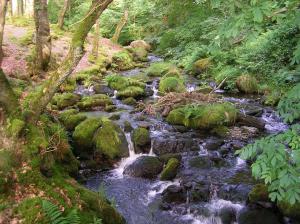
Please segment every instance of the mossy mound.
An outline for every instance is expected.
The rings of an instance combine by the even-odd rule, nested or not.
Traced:
[[[133,56],[133,60],[137,62],[147,62],[148,60],[148,51],[143,48],[128,48],[128,52],[129,51],[131,52]]]
[[[80,100],[80,96],[76,94],[72,93],[63,93],[61,94],[55,94],[54,98],[53,96],[52,104],[56,105],[60,110],[69,107],[73,106]]]
[[[160,82],[159,85],[159,91],[163,93],[174,92],[184,92],[186,90],[185,87],[183,79],[171,76],[167,77],[163,77]]]
[[[73,133],[73,138],[75,147],[75,151],[76,151],[78,155],[84,155],[87,150],[87,153],[91,152],[93,147],[93,141],[94,135],[97,130],[102,124],[102,120],[99,118],[89,118],[77,125]]]
[[[123,132],[118,125],[115,124],[111,121],[103,117],[101,126],[95,134],[93,141],[94,141],[96,148],[96,150],[105,156],[110,159],[115,159],[129,156],[129,152],[128,145],[126,138]]]
[[[132,97],[129,97],[127,98],[122,101],[124,104],[131,105],[136,105],[137,101]]]
[[[113,103],[109,96],[108,96],[104,94],[95,94],[97,95],[87,96],[83,97],[80,102],[77,103],[78,108],[82,110],[89,110],[94,108],[95,107],[105,107],[109,105],[112,105]]]
[[[207,58],[202,59],[198,60],[193,64],[193,71],[196,75],[200,74],[204,72],[210,68],[212,63],[211,64],[211,59]]]
[[[180,165],[180,162],[175,158],[171,158],[168,162],[166,166],[163,170],[161,174],[160,180],[164,181],[169,180],[171,180],[175,178],[177,174],[178,169]]]
[[[139,128],[134,129],[132,136],[132,140],[133,142],[135,147],[136,153],[140,153],[142,152],[147,153],[151,146],[151,142],[150,133],[146,128],[139,127]]]
[[[60,91],[63,92],[74,92],[77,86],[76,81],[76,79],[74,78],[68,78],[60,87]]]
[[[298,220],[296,221],[300,221],[300,204],[299,202],[293,205],[290,204],[286,202],[278,202],[277,205],[281,213],[286,216]]]
[[[136,40],[130,43],[130,47],[135,48],[141,48],[147,51],[150,51],[151,49],[151,45],[146,42],[147,41],[141,40]]]
[[[128,70],[134,68],[135,64],[133,60],[133,56],[126,50],[124,50],[119,52],[118,52],[113,55],[112,60],[112,65],[117,69],[121,71]]]
[[[170,159],[174,158],[178,160],[179,161],[183,160],[182,159],[182,157],[180,153],[167,153],[169,154],[164,154],[159,156],[159,160],[163,162],[165,165]]]
[[[176,66],[170,63],[164,62],[157,62],[152,64],[151,65],[151,66],[146,69],[146,73],[148,76],[155,77],[161,77],[166,74],[171,70],[175,68],[176,68]]]
[[[268,189],[266,185],[262,184],[256,184],[249,193],[248,196],[249,202],[253,203],[260,202],[266,202],[270,201],[269,196]]]
[[[121,98],[122,99],[131,97],[134,98],[139,98],[145,95],[145,90],[143,88],[136,86],[130,86],[122,90],[117,93],[117,98]]]
[[[172,110],[169,114],[167,118],[167,122],[173,125],[182,125],[190,128],[197,129],[211,129],[220,126],[225,126],[233,124],[235,120],[237,114],[237,110],[232,104],[228,103],[214,103],[216,104],[198,105],[188,105]]]
[[[277,90],[273,90],[275,91],[272,91],[264,96],[264,99],[263,104],[269,106],[276,106],[279,102],[282,96],[282,95],[281,91]]]
[[[243,93],[247,93],[249,94],[254,93],[258,93],[259,88],[258,83],[255,77],[248,75],[242,75],[238,77],[236,81],[236,85],[239,91]]]
[[[85,114],[79,113],[79,111],[75,109],[69,109],[64,111],[59,114],[59,119],[67,130],[69,131],[73,131],[78,124],[83,121],[87,118]]]

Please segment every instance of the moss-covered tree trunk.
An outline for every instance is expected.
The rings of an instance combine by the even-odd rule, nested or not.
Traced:
[[[61,29],[63,29],[64,21],[66,13],[70,4],[70,0],[64,0],[64,4],[61,10],[58,20],[58,27]]]
[[[4,29],[5,23],[5,19],[7,8],[7,0],[0,0],[0,66],[1,66],[3,58],[3,51],[2,47],[3,41]]]
[[[92,53],[96,60],[98,57],[99,46],[100,36],[100,19],[98,19],[95,25],[96,25],[95,30],[93,41],[93,44]]]
[[[48,16],[48,11],[47,0],[34,0],[34,16],[36,31],[36,60],[37,68],[41,70],[46,71],[48,67],[50,61],[51,55],[51,43],[50,28]]]
[[[117,25],[115,32],[111,40],[115,43],[118,43],[119,38],[122,30],[126,24],[128,19],[128,10],[125,10],[125,11],[122,17]]]
[[[70,49],[67,56],[59,68],[55,71],[50,73],[49,76],[50,78],[46,81],[43,84],[35,94],[35,95],[29,103],[26,120],[31,123],[36,123],[40,116],[59,88],[60,86],[72,73],[83,56],[84,54],[84,43],[87,36],[89,32],[96,22],[99,17],[103,12],[109,5],[113,0],[94,0],[90,9],[86,17],[79,23],[78,27],[73,35],[71,44]]]

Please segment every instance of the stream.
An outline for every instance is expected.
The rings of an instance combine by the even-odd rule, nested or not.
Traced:
[[[151,135],[151,148],[148,154],[136,154],[131,139],[131,134],[127,131],[126,136],[131,156],[120,161],[112,170],[99,172],[87,180],[86,187],[93,190],[105,189],[106,196],[111,200],[118,210],[125,218],[128,224],[226,224],[237,223],[244,224],[240,219],[241,214],[248,209],[246,203],[248,194],[255,182],[251,177],[250,166],[244,161],[234,155],[234,151],[262,136],[281,132],[289,128],[278,117],[272,108],[262,106],[257,98],[248,98],[224,95],[224,100],[236,104],[242,113],[254,115],[266,121],[265,131],[258,133],[253,129],[249,129],[252,134],[238,138],[221,138],[197,131],[169,125],[162,118],[146,116],[138,112],[134,112],[134,107],[126,105],[116,98],[116,93],[111,97],[117,107],[117,112],[110,113],[99,111],[94,111],[85,113],[90,117],[110,116],[114,114],[120,115],[120,119],[115,122],[124,128],[124,121],[129,121],[134,129],[140,126],[149,128]],[[124,169],[138,158],[145,155],[150,156],[158,156],[165,151],[172,153],[180,153],[182,160],[176,179],[172,181],[161,181],[157,179],[149,179],[137,178],[123,175]],[[158,79],[154,79],[146,85],[150,89],[154,92],[146,101],[154,101],[158,99]],[[140,73],[143,70],[138,68],[120,74],[130,77]],[[76,89],[77,93],[90,95],[94,93],[92,87],[85,89]],[[196,89],[196,85],[187,78],[187,91],[191,92]],[[151,54],[148,64],[163,60]],[[257,220],[266,215],[257,210]],[[221,90],[219,94],[224,94]],[[274,215],[266,213],[270,216]]]

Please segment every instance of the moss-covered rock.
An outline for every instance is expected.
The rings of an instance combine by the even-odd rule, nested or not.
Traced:
[[[117,125],[108,119],[104,118],[102,118],[102,124],[95,135],[93,140],[95,144],[96,148],[96,150],[110,159],[116,159],[129,156],[129,152],[128,145],[126,138],[121,128]]]
[[[195,157],[191,159],[190,158],[189,163],[190,167],[200,169],[207,169],[212,167],[213,166],[213,162],[207,157]]]
[[[159,91],[163,93],[174,92],[183,92],[187,89],[185,89],[184,81],[180,78],[174,77],[170,76],[172,77],[166,77],[162,78],[159,84]]]
[[[107,76],[106,79],[107,82],[109,87],[115,90],[120,91],[121,91],[127,88],[128,87],[132,86],[139,87],[144,89],[146,87],[145,83],[135,79],[129,78],[124,77],[119,75],[114,74],[114,75]]]
[[[136,40],[130,43],[130,47],[135,48],[141,48],[147,51],[150,51],[151,49],[150,43],[149,45],[146,41],[142,40]]]
[[[178,169],[180,165],[180,162],[175,158],[171,158],[168,162],[166,166],[163,170],[161,174],[160,180],[164,181],[169,180],[171,180],[175,178],[177,174]]]
[[[282,96],[282,95],[281,91],[277,90],[273,90],[275,91],[272,91],[264,96],[263,104],[269,106],[276,106],[279,102]]]
[[[68,107],[74,106],[80,99],[80,96],[76,94],[72,93],[64,93],[60,94],[55,94],[54,98],[53,96],[52,104],[57,105],[58,109],[64,109]]]
[[[59,119],[67,130],[69,131],[73,131],[78,124],[83,121],[87,118],[87,116],[81,113],[79,113],[79,111],[75,109],[69,109],[64,111],[59,114]]]
[[[112,63],[117,69],[121,71],[126,70],[128,70],[134,68],[135,64],[134,65],[133,57],[127,50],[123,50],[123,51],[118,52],[113,55],[112,59]]]
[[[151,147],[151,143],[150,132],[145,128],[140,127],[136,129],[134,129],[132,136],[132,141],[133,141],[136,153],[148,153]]]
[[[179,161],[183,160],[182,159],[182,157],[180,153],[166,153],[168,154],[164,154],[159,156],[159,160],[162,161],[165,165],[170,159],[174,158],[178,160]]]
[[[74,92],[76,88],[77,84],[76,83],[76,79],[74,78],[68,78],[60,87],[60,91],[63,92]]]
[[[258,84],[256,78],[250,75],[245,74],[247,75],[242,75],[238,77],[236,81],[236,85],[239,91],[243,93],[250,93],[248,94],[254,93],[258,93]]]
[[[97,94],[90,96],[86,96],[81,99],[81,101],[77,103],[78,108],[82,110],[88,110],[92,109],[96,107],[105,107],[108,105],[112,105],[113,103],[110,97],[104,94]]]
[[[131,48],[129,51],[131,52],[133,56],[133,60],[137,62],[147,62],[148,60],[148,54],[147,50],[146,50],[143,48]]]
[[[146,69],[146,73],[148,76],[155,77],[161,77],[166,74],[175,67],[176,69],[176,66],[170,63],[164,62],[158,62],[151,64],[151,66]]]
[[[260,202],[266,202],[270,201],[269,196],[268,189],[266,185],[262,184],[256,184],[249,193],[248,196],[249,202],[253,203]]]
[[[137,102],[135,98],[131,97],[129,97],[127,98],[122,101],[124,104],[131,105],[136,105]]]
[[[293,205],[290,204],[286,202],[278,202],[277,205],[281,213],[285,216],[290,217],[297,220],[298,221],[300,221],[300,204],[299,202]]]
[[[211,64],[211,59],[207,58],[205,58],[203,59],[197,60],[193,65],[193,72],[196,74],[200,74],[210,68],[212,63]]]
[[[98,118],[89,118],[77,125],[73,133],[73,139],[75,147],[75,152],[79,155],[84,157],[89,156],[88,154],[92,152],[93,145],[93,141],[95,133],[102,124],[102,119]]]
[[[139,98],[145,95],[145,89],[142,88],[137,86],[129,86],[125,88],[117,93],[117,98],[121,98],[122,99],[131,97],[134,98]]]
[[[197,129],[211,129],[220,126],[225,126],[233,124],[235,120],[237,114],[237,110],[232,104],[228,103],[217,103],[213,104],[201,105],[194,106],[196,105],[188,105],[172,110],[169,114],[167,118],[167,122],[174,125],[183,125],[190,128]]]

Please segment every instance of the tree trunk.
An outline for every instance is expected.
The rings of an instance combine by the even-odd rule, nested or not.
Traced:
[[[19,15],[23,16],[24,14],[24,5],[23,0],[18,0],[17,3],[18,15]]]
[[[90,9],[86,17],[79,23],[78,27],[73,35],[71,44],[70,49],[67,56],[59,68],[55,71],[49,74],[49,80],[46,80],[39,90],[36,92],[35,96],[29,103],[26,120],[31,123],[36,123],[40,116],[59,88],[62,83],[70,76],[80,61],[84,54],[84,43],[87,36],[89,32],[99,17],[102,13],[109,5],[113,0],[94,0]]]
[[[119,38],[122,30],[125,25],[126,25],[128,18],[128,10],[125,10],[123,17],[122,17],[117,25],[115,32],[111,40],[113,41],[111,42],[118,43]]]
[[[265,130],[265,121],[259,118],[253,117],[254,116],[245,115],[241,113],[238,113],[236,121],[241,125],[247,126],[254,127],[260,130]]]
[[[1,66],[4,54],[3,53],[2,45],[3,43],[4,28],[5,24],[5,19],[7,8],[7,0],[0,0],[0,66]]]
[[[58,20],[58,27],[61,29],[63,29],[64,21],[65,16],[67,11],[70,4],[70,0],[64,0],[64,4],[62,9],[61,10]]]
[[[95,58],[96,60],[98,57],[99,46],[100,36],[100,19],[98,19],[96,23],[96,25],[95,30],[93,43],[92,54]]]
[[[12,16],[13,18],[13,13],[12,0],[9,0],[7,4],[9,15],[11,19],[12,20],[13,20]]]
[[[41,70],[46,71],[48,67],[50,61],[51,55],[51,44],[50,27],[49,23],[48,14],[47,0],[34,0],[34,16],[36,31],[36,60],[37,68]]]

